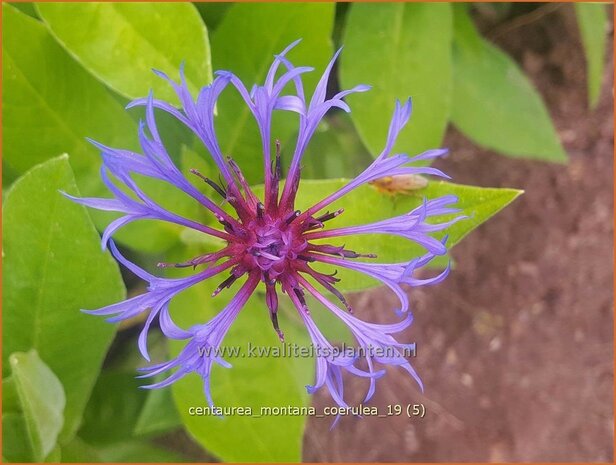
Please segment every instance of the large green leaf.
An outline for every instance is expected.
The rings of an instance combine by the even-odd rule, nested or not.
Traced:
[[[261,407],[308,406],[308,400],[305,385],[311,383],[313,374],[312,361],[308,358],[278,357],[250,357],[247,343],[257,347],[280,347],[281,343],[272,327],[263,295],[255,294],[248,302],[231,328],[223,343],[224,347],[239,348],[243,355],[225,357],[233,366],[229,369],[215,365],[211,380],[213,399],[219,407],[251,407],[255,416],[231,415],[224,417],[190,415],[189,408],[207,406],[201,378],[192,374],[173,385],[173,395],[182,421],[193,437],[207,450],[222,460],[232,462],[295,462],[301,460],[302,438],[306,417],[302,415],[259,416]],[[193,287],[174,298],[171,305],[171,312],[177,323],[184,327],[207,322],[220,311],[233,295],[233,291],[222,293],[212,300],[211,292],[218,283],[214,278]],[[281,311],[280,323],[288,343],[306,347],[309,343],[308,334],[296,324],[293,318]],[[177,355],[182,347],[183,342],[176,342],[170,345],[172,354]],[[185,252],[171,260],[187,256]]]
[[[353,125],[350,116],[346,113],[341,111],[333,114],[328,118],[324,119],[317,129],[304,155],[301,174],[304,179],[324,179],[357,176],[363,168],[371,163],[372,159],[370,154],[361,142]]]
[[[575,10],[587,61],[587,80],[589,104],[593,108],[598,102],[602,82],[607,38],[607,29],[608,21],[606,8],[606,4],[596,3],[574,3]]]
[[[91,463],[95,462],[108,463],[174,463],[184,461],[184,457],[165,448],[160,447],[144,441],[126,440],[103,446],[94,446],[86,442],[78,437],[62,448],[62,463]]]
[[[84,441],[78,436],[76,436],[68,443],[62,447],[61,454],[61,461],[64,463],[86,463],[101,462],[102,459],[95,448]]]
[[[102,447],[96,450],[101,459],[101,462],[108,463],[173,463],[185,461],[184,457],[174,451],[143,441],[126,441]]]
[[[232,2],[196,2],[194,4],[205,23],[211,31],[215,30],[224,18],[228,10],[232,6]]]
[[[176,98],[170,85],[152,72],[152,68],[163,71],[175,78],[180,65],[184,60],[187,84],[193,93],[210,82],[212,73],[209,42],[206,28],[194,6],[189,3],[45,3],[37,4],[38,11],[52,33],[71,55],[89,71],[104,83],[128,98],[144,97],[152,88],[157,97],[169,100]]]
[[[101,319],[80,313],[80,309],[94,309],[122,299],[126,293],[117,265],[110,255],[100,251],[99,237],[84,208],[71,202],[60,194],[60,190],[78,195],[74,179],[66,155],[35,167],[14,183],[6,196],[3,211],[3,336],[2,341],[3,375],[8,375],[8,357],[15,352],[35,349],[59,379],[64,387],[66,396],[65,420],[60,440],[70,439],[80,422],[82,413],[115,330],[114,326]]]
[[[10,4],[22,12],[36,19],[38,19],[38,15],[34,3],[26,2],[11,2]]]
[[[332,204],[327,210],[334,211],[339,208],[344,208],[344,213],[326,225],[333,228],[364,224],[382,220],[407,213],[422,204],[424,197],[430,199],[450,194],[458,196],[457,208],[461,209],[460,215],[469,216],[444,231],[434,235],[439,238],[448,235],[447,246],[451,247],[458,243],[470,232],[510,203],[523,192],[519,190],[502,188],[485,188],[455,184],[439,181],[430,181],[428,186],[408,195],[389,196],[379,193],[374,187],[366,185],[358,188]],[[374,253],[378,256],[376,261],[386,263],[407,261],[425,253],[424,249],[413,242],[398,237],[373,234],[326,239],[327,243],[343,245],[360,253]],[[301,183],[296,205],[302,211],[315,204],[329,193],[343,186],[348,181],[343,179],[333,180],[306,180]],[[338,286],[342,291],[357,291],[376,286],[378,282],[356,272],[339,269],[337,275],[341,280]],[[436,218],[433,221],[447,220],[457,215],[450,215]],[[262,187],[258,186],[254,191],[261,196]]]
[[[136,148],[136,124],[124,110],[119,102],[101,85],[84,71],[53,39],[41,23],[4,4],[3,13],[3,161],[18,173],[22,173],[36,164],[66,152],[71,154],[71,164],[76,173],[81,191],[91,194],[100,189],[98,170],[101,161],[97,150],[84,139],[90,137],[112,146]]]
[[[112,356],[108,356],[105,363],[105,369],[98,378],[84,413],[82,425],[78,433],[80,438],[89,444],[98,448],[132,439],[136,436],[152,435],[164,433],[181,425],[169,390],[160,390],[148,391],[139,388],[144,384],[143,380],[135,378],[136,369],[143,366],[145,362],[135,343],[135,338],[119,338],[114,345]],[[150,356],[156,361],[168,356],[167,341],[159,332],[153,331],[149,338],[148,343]]]
[[[377,155],[384,148],[388,127],[396,100],[412,97],[414,112],[408,127],[401,133],[396,147],[406,153],[417,153],[440,145],[450,113],[451,87],[451,46],[452,30],[451,9],[449,4],[407,3],[354,3],[348,14],[343,43],[345,47],[341,60],[340,76],[344,89],[362,83],[372,85],[373,89],[369,93],[348,97],[353,111],[351,115],[365,144],[373,155]]]
[[[454,86],[452,116],[452,121],[467,136],[479,144],[511,156],[532,158],[556,162],[566,161],[566,156],[542,99],[528,79],[510,57],[480,37],[465,9],[456,7],[454,16],[455,36],[453,51],[454,63]]]
[[[150,392],[137,419],[133,432],[135,436],[150,435],[165,433],[175,429],[181,426],[181,420],[174,404],[170,390],[162,389],[164,390],[154,390]]]
[[[2,379],[2,412],[5,413],[7,412],[18,413],[22,411],[20,402],[15,381],[12,376]]]
[[[116,98],[107,91],[104,86],[82,69],[54,40],[42,24],[7,5],[3,5],[3,49],[4,53],[3,68],[3,166],[13,178],[40,162],[67,152],[80,190],[86,196],[109,196],[99,176],[101,159],[96,148],[86,141],[87,136],[112,147],[136,149],[137,125]],[[177,240],[179,228],[173,225],[149,222],[128,225],[118,236],[118,240],[140,250],[159,251],[169,247]],[[182,199],[174,187],[157,183],[158,198],[167,198],[183,207]],[[113,213],[92,211],[93,219],[100,229],[117,216]]]
[[[48,366],[40,358],[35,349],[26,353],[17,352],[10,355],[9,360],[13,379],[15,383],[27,429],[27,433],[33,454],[31,461],[40,462],[51,453],[55,446],[64,421],[63,414],[66,400],[62,384]]]
[[[137,126],[116,98],[107,91],[104,86],[86,72],[56,43],[42,24],[7,5],[3,5],[3,48],[4,52],[3,69],[5,78],[3,82],[3,165],[10,173],[8,180],[17,176],[36,164],[64,153],[69,153],[79,188],[84,195],[108,197],[109,195],[100,178],[101,159],[96,148],[86,141],[87,136],[112,147],[136,149]],[[154,252],[169,248],[177,239],[179,230],[177,226],[160,222],[142,222],[129,225],[118,234],[117,239],[135,249]],[[168,199],[183,211],[187,209],[185,196],[172,186],[158,182],[155,187],[158,198]],[[100,230],[118,215],[111,213],[92,210],[92,217]]]
[[[98,378],[83,415],[83,422],[79,431],[79,437],[88,443],[95,446],[112,444],[130,439],[139,414],[147,398],[147,392],[139,388],[142,384],[141,380],[135,378],[135,373],[128,371],[110,371],[106,369]]]
[[[28,437],[28,432],[25,418],[23,414],[18,412],[2,412],[2,462],[34,462],[32,445]]]
[[[310,96],[333,51],[330,37],[333,25],[334,3],[293,4],[275,3],[237,3],[230,8],[212,38],[214,69],[227,69],[238,75],[250,90],[254,83],[262,84],[276,53],[280,52],[299,37],[303,41],[287,56],[297,66],[311,66],[316,69],[303,77],[306,93]],[[223,152],[238,161],[250,183],[263,182],[262,144],[252,114],[237,92],[230,90],[221,96],[218,107],[217,129]],[[285,142],[297,131],[297,116],[289,112],[276,112],[271,136]],[[293,146],[283,146],[283,154],[292,152]]]

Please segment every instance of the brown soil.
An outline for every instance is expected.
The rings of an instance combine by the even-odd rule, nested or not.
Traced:
[[[391,369],[379,385],[371,405],[425,403],[426,418],[344,418],[334,430],[329,432],[330,420],[310,419],[305,437],[304,460],[309,461],[613,461],[613,208],[613,61],[610,57],[601,100],[596,111],[587,110],[584,59],[571,6],[563,6],[540,19],[499,36],[498,43],[520,63],[543,94],[571,160],[566,166],[508,158],[480,149],[452,129],[445,140],[453,155],[440,164],[458,183],[523,188],[527,193],[459,244],[452,252],[458,266],[443,285],[413,291],[415,322],[406,339],[418,341],[418,355],[413,361],[427,388],[422,396],[412,381],[399,370]],[[393,297],[380,289],[354,298],[358,315],[381,319],[382,309],[394,304]],[[355,379],[347,379],[348,391],[358,400],[365,386]],[[315,400],[317,407],[331,404],[327,394],[321,391]]]

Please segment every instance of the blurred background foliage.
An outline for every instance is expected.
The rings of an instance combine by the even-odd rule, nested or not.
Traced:
[[[380,3],[244,4],[220,3],[6,3],[2,5],[3,43],[3,263],[3,461],[123,462],[187,461],[207,457],[230,461],[300,461],[305,417],[190,417],[186,408],[205,404],[199,378],[189,378],[169,389],[153,392],[140,390],[133,373],[142,363],[134,344],[141,321],[133,321],[118,328],[76,310],[98,307],[144,291],[143,284],[121,270],[110,256],[99,251],[98,232],[115,216],[86,210],[57,195],[58,190],[90,196],[105,196],[97,149],[86,141],[86,136],[110,146],[138,150],[137,127],[143,110],[124,108],[131,99],[144,96],[153,88],[155,96],[177,102],[168,85],[150,71],[154,67],[177,79],[180,62],[185,64],[187,83],[193,92],[212,81],[212,69],[230,69],[247,83],[262,82],[273,56],[299,37],[303,43],[290,53],[293,63],[317,68],[305,78],[306,89],[312,89],[336,48],[345,46],[328,91],[364,83],[374,86],[369,93],[348,97],[353,113],[333,112],[323,121],[307,151],[303,173],[310,180],[300,201],[308,204],[362,170],[381,149],[396,98],[413,97],[414,115],[395,148],[412,154],[440,145],[449,123],[477,144],[508,156],[530,158],[542,162],[566,163],[567,157],[540,94],[515,61],[479,32],[486,23],[515,34],[514,24],[548,5]],[[311,381],[311,360],[235,359],[233,370],[215,370],[214,395],[226,405],[309,405],[304,385]],[[157,261],[178,261],[220,245],[172,225],[143,223],[129,225],[117,238],[126,254],[148,269]],[[237,159],[252,184],[261,182],[258,133],[247,109],[237,94],[227,93],[218,102],[217,128],[223,151]],[[430,197],[454,191],[472,219],[449,231],[452,245],[519,195],[514,189],[486,189],[431,182],[422,194]],[[588,104],[591,108],[597,103],[604,62],[607,18],[604,4],[559,5],[575,9],[587,63]],[[194,167],[205,173],[214,171],[205,152],[189,132],[163,113],[156,116],[170,153],[184,172]],[[419,195],[392,200],[367,187],[346,201],[347,223],[365,222],[410,209],[421,201]],[[181,294],[172,305],[179,324],[188,325],[212,316],[226,302],[223,294],[211,305],[206,283]],[[255,344],[275,345],[277,341],[272,331],[254,331],[266,318],[261,297],[256,295],[229,334],[227,344],[239,344],[249,339]],[[140,183],[157,201],[201,222],[213,221],[170,186],[142,179]],[[275,116],[273,133],[282,143],[284,161],[292,149],[297,124],[289,115]],[[182,348],[155,335],[150,340],[155,361],[164,359]],[[400,254],[400,243],[365,238],[383,259]],[[309,344],[294,317],[285,316],[282,323],[296,344]],[[357,292],[375,284],[345,275],[345,289]],[[333,339],[347,338],[334,321],[323,321]]]

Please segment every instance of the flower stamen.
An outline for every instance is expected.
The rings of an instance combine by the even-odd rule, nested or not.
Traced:
[[[284,222],[286,225],[290,225],[301,213],[301,211],[299,210],[295,210],[287,215],[285,218]]]
[[[256,212],[257,214],[257,218],[260,220],[262,220],[264,215],[265,209],[265,207],[263,203],[259,201],[257,204]]]
[[[316,218],[315,219],[321,223],[324,223],[340,215],[344,212],[344,208],[342,208],[338,210],[330,213],[331,212],[326,212],[326,213]]]
[[[215,182],[209,178],[200,173],[197,169],[191,168],[190,172],[195,175],[201,179],[216,191],[222,197],[226,200],[227,198],[227,192],[219,185]]]
[[[218,286],[211,295],[211,297],[214,297],[218,295],[223,289],[228,288],[242,275],[238,275],[232,274],[231,275],[218,285]]]

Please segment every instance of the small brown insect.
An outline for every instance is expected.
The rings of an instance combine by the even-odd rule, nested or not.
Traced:
[[[388,176],[374,180],[368,183],[375,187],[377,191],[383,194],[393,196],[400,194],[409,195],[418,190],[425,188],[428,184],[428,180],[423,176],[415,174],[402,175]]]

